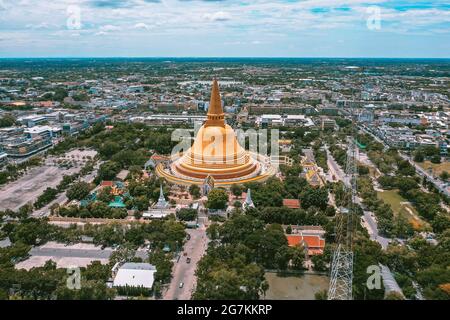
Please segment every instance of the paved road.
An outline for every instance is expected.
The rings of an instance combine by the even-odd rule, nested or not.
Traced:
[[[429,173],[417,164],[408,156],[400,152],[399,151],[400,156],[405,160],[406,160],[412,165],[415,167],[416,171],[420,176],[425,177],[442,193],[449,197],[450,197],[450,193],[445,183],[438,179],[434,178],[434,176],[433,175]]]
[[[328,146],[324,146],[327,154],[327,163],[329,168],[330,174],[334,176],[338,181],[343,181],[346,186],[349,187],[350,183],[348,178],[345,174],[341,167],[336,162],[332,156],[328,148]]]
[[[305,148],[307,149],[302,149],[302,151],[305,155],[308,158],[314,161],[312,162],[315,162],[315,159],[313,150],[310,148]]]
[[[450,193],[445,183],[440,180],[435,178],[431,174],[427,172],[421,167],[417,164],[407,155],[401,152],[399,152],[400,156],[405,160],[406,160],[412,165],[415,167],[416,171],[420,176],[425,177],[441,192],[446,195],[450,197]],[[385,149],[389,148],[385,141],[384,141],[362,126],[360,126],[361,129],[368,134],[375,138],[378,142],[382,143],[385,147]]]
[[[197,264],[206,251],[208,242],[206,234],[206,229],[203,224],[200,228],[188,230],[187,233],[192,237],[186,242],[184,252],[188,253],[185,257],[181,252],[179,261],[175,263],[173,271],[173,277],[169,287],[164,296],[164,300],[189,300],[194,292],[196,284],[196,278],[195,273]],[[187,263],[188,256],[191,260],[190,263]],[[180,283],[185,283],[181,289],[180,287]]]
[[[388,245],[392,240],[388,238],[383,237],[379,235],[377,223],[375,216],[372,211],[365,211],[361,222],[362,226],[366,228],[370,236],[370,240],[377,241],[381,245],[383,249],[386,249]],[[326,148],[328,164],[330,171],[338,180],[343,181],[346,186],[349,187],[350,183],[348,178],[344,172],[331,155],[327,147]],[[360,205],[362,204],[362,199],[359,197],[356,198],[356,203]]]
[[[387,248],[389,244],[392,240],[388,238],[380,236],[378,230],[378,228],[375,216],[374,216],[373,212],[368,211],[364,211],[364,216],[363,214],[362,221],[364,222],[363,225],[368,231],[371,240],[375,241],[379,243],[383,249],[387,249]]]

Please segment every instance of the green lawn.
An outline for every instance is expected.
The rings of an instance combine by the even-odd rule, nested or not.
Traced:
[[[398,190],[388,190],[381,192],[377,192],[378,198],[382,200],[386,203],[390,205],[395,215],[404,214],[416,230],[420,229],[426,225],[424,221],[420,219],[417,212],[414,207],[410,203],[404,203],[408,201],[398,194]]]

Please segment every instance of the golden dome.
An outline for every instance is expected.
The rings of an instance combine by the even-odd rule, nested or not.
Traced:
[[[238,142],[234,131],[229,125],[225,123],[218,84],[215,79],[212,87],[210,104],[205,124],[199,129],[193,145],[184,155],[184,156],[175,163],[174,170],[178,173],[185,176],[201,179],[205,178],[209,175],[216,179],[230,179],[249,175],[253,173],[258,169],[257,165],[246,151],[242,147]]]
[[[207,115],[207,119],[203,126],[199,129],[194,142],[190,149],[184,153],[181,157],[174,158],[170,165],[169,172],[165,171],[161,166],[157,169],[158,174],[173,182],[185,184],[194,183],[198,184],[208,177],[212,177],[216,181],[218,185],[226,185],[265,178],[268,174],[266,173],[262,176],[257,177],[261,172],[263,166],[261,162],[253,158],[238,142],[234,131],[229,125],[225,123],[218,83],[214,79],[212,87],[210,103]]]

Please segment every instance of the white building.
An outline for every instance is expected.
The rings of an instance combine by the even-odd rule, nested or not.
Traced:
[[[154,265],[146,263],[131,263],[129,262],[124,264],[118,269],[115,277],[113,283],[113,287],[141,287],[149,289],[152,289],[154,281],[154,275],[157,271]],[[113,269],[113,273],[117,267],[117,265]]]

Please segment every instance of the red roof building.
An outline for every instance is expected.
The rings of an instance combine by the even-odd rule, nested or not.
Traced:
[[[114,186],[114,182],[112,181],[102,181],[101,183],[101,187],[112,187]]]
[[[300,207],[300,200],[296,199],[283,199],[283,206],[293,209],[299,209]]]
[[[315,235],[291,234],[286,236],[288,241],[288,245],[292,247],[299,245],[303,246],[308,250],[308,255],[314,255],[323,254],[323,250],[325,246],[325,240],[319,235]]]

